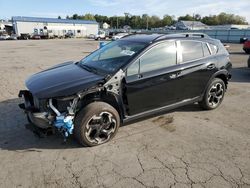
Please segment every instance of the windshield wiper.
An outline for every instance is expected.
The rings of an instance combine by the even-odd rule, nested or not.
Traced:
[[[80,64],[81,67],[90,72],[98,73],[98,70],[95,68],[84,64]]]

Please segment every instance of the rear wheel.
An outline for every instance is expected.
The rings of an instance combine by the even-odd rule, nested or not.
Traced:
[[[218,78],[216,78],[211,82],[206,90],[205,94],[202,101],[200,102],[199,103],[202,108],[206,110],[210,110],[215,109],[220,105],[224,97],[225,89],[225,85],[224,81]]]
[[[115,108],[108,104],[103,102],[93,102],[88,105],[82,110],[81,110],[77,116],[75,121],[75,125],[74,134],[79,143],[85,146],[94,146],[102,144],[107,142],[111,140],[116,134],[120,125],[120,117],[118,113]]]

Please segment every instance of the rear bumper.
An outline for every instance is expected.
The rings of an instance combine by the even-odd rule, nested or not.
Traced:
[[[28,121],[36,126],[40,128],[46,129],[52,127],[53,117],[48,114],[50,113],[46,112],[40,112],[40,110],[34,106],[34,100],[32,94],[27,90],[21,90],[18,95],[19,98],[23,98],[24,103],[19,104],[19,106],[27,115]]]

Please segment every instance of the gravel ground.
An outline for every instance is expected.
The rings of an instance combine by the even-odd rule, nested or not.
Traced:
[[[20,101],[17,97],[18,91],[24,88],[24,81],[30,75],[56,64],[70,60],[78,60],[98,47],[98,43],[89,40],[77,39],[66,39],[68,40],[14,41],[0,41],[0,131],[0,187],[108,187],[210,187],[214,188],[233,187],[250,187],[250,69],[246,68],[248,56],[243,53],[241,44],[230,44],[231,59],[234,67],[232,71],[233,77],[231,81],[223,103],[219,108],[213,111],[203,111],[196,105],[190,105],[150,119],[146,119],[136,123],[121,127],[115,138],[109,143],[94,148],[83,148],[73,139],[69,139],[66,144],[62,144],[62,137],[58,135],[49,136],[45,138],[39,138],[25,128],[27,122],[22,111],[16,106]]]

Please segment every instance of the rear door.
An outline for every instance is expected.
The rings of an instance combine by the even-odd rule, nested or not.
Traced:
[[[177,56],[176,45],[175,41],[167,41],[156,45],[147,51],[132,64],[128,67],[126,75],[126,93],[129,111],[129,115],[131,115],[146,111],[164,106],[175,103],[178,97],[175,93],[180,89],[179,80],[177,79],[179,70],[179,66],[177,64]]]
[[[217,71],[216,69],[217,59],[212,55],[208,45],[206,42],[190,40],[181,40],[177,42],[180,54],[180,59],[179,64],[181,71],[179,77],[182,81],[182,92],[179,99],[182,100],[189,99],[200,96],[203,92],[209,80],[213,74]]]

